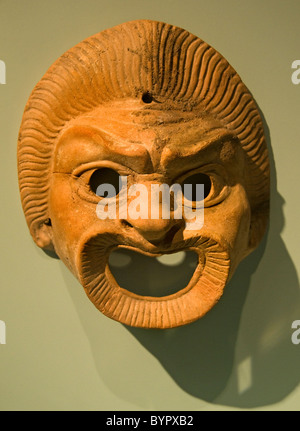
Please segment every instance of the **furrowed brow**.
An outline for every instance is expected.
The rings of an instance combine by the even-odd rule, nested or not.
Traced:
[[[58,142],[54,157],[54,171],[58,172],[70,172],[81,164],[106,160],[115,162],[127,167],[137,172],[144,172],[152,169],[152,165],[149,153],[144,146],[136,142],[126,140],[122,140],[110,133],[90,126],[73,126],[62,135]]]
[[[174,172],[182,171],[183,166],[186,170],[195,168],[209,162],[213,162],[216,156],[216,152],[221,146],[227,142],[231,142],[235,146],[238,142],[238,141],[235,135],[229,131],[224,129],[217,129],[219,130],[208,131],[208,133],[203,135],[200,139],[195,139],[194,142],[187,143],[186,145],[170,145],[164,148],[161,159],[161,165],[170,175]]]

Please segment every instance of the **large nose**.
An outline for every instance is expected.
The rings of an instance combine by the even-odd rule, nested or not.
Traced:
[[[183,218],[174,218],[174,211],[173,198],[168,189],[159,189],[159,184],[153,187],[153,183],[143,184],[144,188],[139,190],[139,195],[137,203],[134,199],[128,200],[128,209],[126,219],[121,220],[124,225],[134,228],[143,238],[152,243],[157,245],[159,243],[171,243],[176,233],[180,231],[184,223]],[[139,211],[136,210],[138,206]]]
[[[128,217],[128,220],[121,220],[124,224],[133,228],[142,236],[149,242],[156,244],[163,242],[169,242],[171,243],[175,235],[180,229],[182,224],[182,220],[165,220],[161,219],[155,220],[132,219]]]

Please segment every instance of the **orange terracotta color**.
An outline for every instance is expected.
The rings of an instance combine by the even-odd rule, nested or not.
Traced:
[[[269,162],[262,121],[254,100],[236,72],[220,54],[199,38],[182,29],[160,22],[142,20],[123,24],[90,37],[69,50],[54,63],[35,87],[26,105],[19,134],[18,155],[19,182],[23,208],[31,235],[38,246],[55,252],[80,281],[91,301],[105,315],[127,325],[149,328],[168,328],[183,325],[202,317],[217,303],[227,282],[240,262],[258,245],[265,231],[269,213]],[[207,175],[211,187],[204,201],[204,226],[197,231],[186,229],[186,219],[175,219],[172,212],[170,219],[135,219],[130,216],[104,220],[97,218],[96,209],[102,198],[96,194],[91,182],[109,171],[126,177],[129,184],[143,184],[150,190],[152,184],[168,184],[181,183],[195,173]],[[116,248],[129,249],[152,257],[192,249],[198,254],[198,264],[189,283],[180,291],[164,296],[144,296],[121,287],[116,281],[109,267],[109,256]]]

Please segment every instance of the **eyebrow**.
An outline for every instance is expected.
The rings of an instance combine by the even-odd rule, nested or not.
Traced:
[[[182,146],[175,143],[170,145],[166,145],[159,154],[156,154],[158,163],[154,163],[157,166],[153,166],[153,158],[147,149],[142,143],[129,140],[121,139],[116,135],[99,128],[88,125],[89,126],[72,126],[63,133],[57,146],[59,151],[64,151],[68,150],[68,157],[56,157],[59,161],[59,172],[65,172],[69,173],[81,165],[101,161],[112,161],[130,169],[137,173],[145,174],[164,171],[173,176],[183,171],[183,166],[185,171],[195,168],[201,165],[197,156],[207,153],[220,144],[238,139],[227,129],[217,127],[199,133],[199,137],[194,137],[193,140]],[[78,154],[78,146],[74,145],[74,141],[80,145],[80,151]],[[95,151],[91,153],[91,146],[95,147]],[[58,168],[56,161],[54,172]]]
[[[67,167],[67,162],[64,163],[66,157],[56,157],[60,162],[60,171],[64,171],[68,172],[83,164],[88,163],[108,160],[118,163],[136,172],[143,172],[147,171],[151,172],[153,168],[150,155],[144,146],[137,142],[126,140],[122,140],[113,134],[92,126],[73,126],[64,132],[57,146],[57,153],[68,151],[67,159],[71,162]],[[78,152],[78,145],[80,148],[80,152]],[[75,152],[72,158],[72,152]],[[91,152],[91,148],[95,149]]]
[[[215,155],[211,151],[221,145],[229,141],[234,144],[238,144],[238,139],[233,133],[226,129],[222,128],[218,128],[214,129],[210,129],[199,138],[193,142],[186,145],[179,146],[177,145],[165,147],[162,153],[161,162],[162,169],[166,170],[170,174],[174,171],[183,171],[182,167],[184,166],[184,171],[200,166],[207,163],[208,156],[211,160]],[[202,155],[202,161],[200,158]],[[211,163],[212,160],[208,161]]]

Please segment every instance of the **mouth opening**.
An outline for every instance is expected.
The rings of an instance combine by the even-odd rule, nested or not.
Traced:
[[[228,251],[213,239],[204,235],[196,240],[185,242],[172,253],[169,249],[165,254],[146,251],[135,247],[124,237],[124,245],[120,244],[119,239],[107,234],[97,234],[84,241],[78,255],[79,279],[85,290],[87,295],[99,311],[111,318],[129,326],[145,328],[170,328],[180,326],[194,321],[205,315],[218,301],[222,295],[230,269],[230,260]]]
[[[140,296],[154,297],[158,298],[171,295],[180,291],[188,285],[199,263],[199,258],[197,253],[191,250],[178,252],[159,256],[148,256],[133,250],[120,247],[110,253],[108,264],[110,270],[119,286],[131,292]]]

